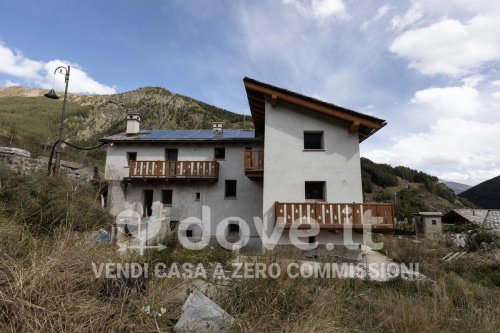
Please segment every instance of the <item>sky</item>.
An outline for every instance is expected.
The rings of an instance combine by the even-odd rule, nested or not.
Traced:
[[[89,94],[107,94],[123,92],[146,86],[159,86],[235,112],[250,114],[242,80],[246,76],[385,119],[389,125],[361,144],[361,154],[377,162],[409,166],[435,175],[442,179],[473,185],[500,174],[500,1],[484,0],[422,0],[400,1],[330,0],[182,0],[177,1],[137,0],[1,0],[0,5],[0,87],[16,85],[63,89],[63,75],[53,75],[53,69],[62,64],[72,65],[69,92]]]

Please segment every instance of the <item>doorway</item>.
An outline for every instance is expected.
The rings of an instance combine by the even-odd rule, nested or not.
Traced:
[[[154,193],[153,190],[143,190],[143,197],[144,217],[150,217],[152,214],[153,194]]]

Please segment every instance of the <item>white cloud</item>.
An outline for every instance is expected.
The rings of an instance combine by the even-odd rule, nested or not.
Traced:
[[[492,93],[492,97],[496,99],[500,99],[500,91],[499,91]]]
[[[489,170],[494,174],[500,167],[500,151],[497,146],[500,141],[499,121],[489,123],[453,118],[439,120],[426,132],[412,133],[405,136],[397,137],[394,144],[387,149],[374,149],[363,154],[367,157],[376,161],[388,163],[395,165],[404,165],[419,168],[425,167],[429,169],[436,169],[445,168],[447,172],[455,172],[469,175],[472,183],[486,180],[491,175],[481,171]],[[452,179],[439,175],[444,179]]]
[[[4,83],[4,87],[20,86],[20,83],[18,82],[14,82],[10,80],[5,80]]]
[[[403,33],[394,40],[390,46],[390,51],[409,61],[409,67],[417,70],[421,73],[427,75],[439,74],[448,75],[453,77],[465,75],[487,63],[500,59],[500,21],[497,17],[477,16],[464,23],[454,19],[445,19],[426,27],[409,30]]]
[[[500,87],[500,80],[496,80],[491,82],[490,81],[491,85],[492,85],[496,87]]]
[[[500,175],[500,168],[493,168],[495,169],[481,170],[468,171],[460,172],[446,172],[438,173],[437,176],[441,179],[448,181],[451,181],[471,185],[475,185],[480,183],[484,181]]]
[[[292,5],[303,15],[321,19],[324,18],[332,17],[340,19],[344,19],[348,17],[345,6],[342,0],[283,0],[283,3]]]
[[[68,90],[73,93],[96,94],[111,94],[116,93],[116,89],[98,82],[92,78],[77,64],[61,60],[51,60],[46,62],[31,59],[23,55],[20,51],[11,49],[0,41],[0,73],[9,75],[43,88],[52,88],[53,81],[56,90],[64,90],[64,80],[62,75],[57,75],[54,80],[53,72],[57,67],[62,65],[66,66],[70,64],[71,68],[69,86]]]
[[[397,15],[392,18],[391,23],[393,30],[401,30],[411,25],[419,20],[423,17],[424,13],[423,7],[421,3],[417,1],[413,1],[409,9],[402,15]]]
[[[369,20],[365,21],[360,25],[360,29],[363,31],[367,30],[369,26],[382,19],[392,8],[390,5],[387,4],[383,6],[379,8],[378,8],[377,12],[374,17]]]
[[[431,88],[423,90],[417,91],[410,102],[424,107],[423,109],[431,113],[428,114],[434,118],[442,114],[446,114],[458,117],[476,115],[480,112],[479,92],[474,88],[463,85],[465,86],[457,87]]]

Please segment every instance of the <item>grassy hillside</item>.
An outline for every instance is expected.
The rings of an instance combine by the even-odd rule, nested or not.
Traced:
[[[438,178],[410,168],[402,166],[393,167],[387,164],[381,164],[375,163],[368,159],[362,157],[361,161],[363,189],[365,197],[365,201],[388,202],[392,202],[396,204],[396,217],[401,220],[411,218],[412,214],[422,211],[440,211],[444,212],[453,208],[472,207],[475,206],[464,199],[458,197],[445,185],[439,182]]]
[[[156,87],[147,87],[120,94],[110,95],[69,95],[66,119],[65,138],[77,143],[94,143],[103,136],[124,131],[126,113],[131,111],[140,112],[142,120],[141,128],[145,129],[210,128],[213,121],[222,121],[226,127],[237,128],[250,128],[254,125],[248,118],[245,123],[243,116],[202,102],[188,97],[173,93],[165,89]],[[4,144],[12,138],[28,138],[42,142],[53,142],[57,139],[62,100],[51,100],[41,96],[42,90],[19,87],[0,88],[0,113],[1,135]]]
[[[491,209],[500,209],[500,176],[491,179],[477,185],[461,193],[460,196],[467,199],[482,208]]]

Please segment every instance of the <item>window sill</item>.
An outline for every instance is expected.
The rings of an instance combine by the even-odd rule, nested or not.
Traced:
[[[326,150],[324,149],[303,149],[303,152],[323,152]]]
[[[237,200],[237,197],[224,197],[225,200]]]

